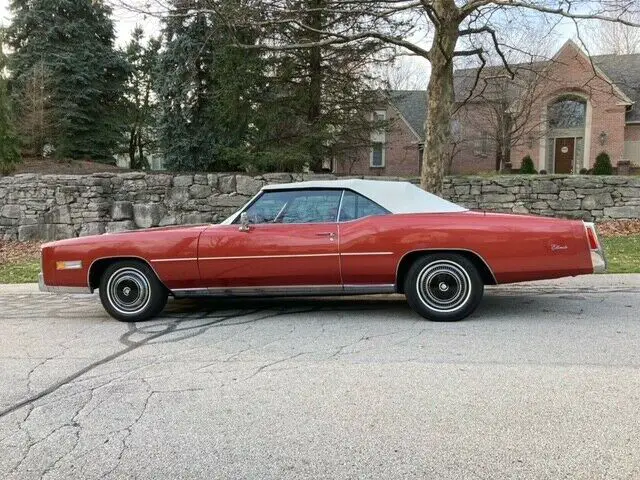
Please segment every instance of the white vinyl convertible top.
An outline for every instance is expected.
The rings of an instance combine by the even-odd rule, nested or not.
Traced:
[[[269,191],[300,189],[348,189],[358,193],[372,200],[393,214],[412,213],[446,213],[467,211],[468,209],[457,205],[425,191],[409,182],[352,179],[338,180],[312,181],[282,184],[272,184],[263,187],[258,195],[248,202],[252,203],[262,192]],[[225,220],[221,224],[232,224],[239,214],[247,207],[245,206]]]
[[[350,189],[372,200],[390,212],[398,214],[403,213],[438,213],[461,212],[468,209],[457,205],[425,191],[409,182],[353,179],[339,180],[313,181],[284,184],[275,184],[264,186],[262,190],[267,191],[295,189],[320,189],[327,188]]]

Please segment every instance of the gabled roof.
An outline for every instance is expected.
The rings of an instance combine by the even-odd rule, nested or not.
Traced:
[[[507,77],[507,73],[503,66],[490,66],[483,69],[482,75],[483,79],[476,85],[472,96],[470,93],[474,86],[477,74],[477,68],[459,69],[454,72],[454,90],[456,102],[465,102],[470,96],[473,101],[488,101],[492,99],[506,99],[514,101],[518,98],[521,92],[522,85],[548,65],[549,61],[511,65],[516,77],[516,81],[510,81]],[[626,122],[640,122],[640,54],[628,55],[600,55],[591,57],[594,65],[601,71],[605,80],[610,81],[619,92],[622,101],[630,100],[635,103],[627,113]],[[390,95],[391,101],[410,125],[424,138],[424,124],[427,115],[426,98],[426,91],[392,91]]]
[[[629,55],[601,55],[592,57],[593,63],[599,67],[624,94],[635,103],[632,108],[627,114],[626,122],[640,122],[640,54],[631,54]]]
[[[424,127],[427,115],[427,94],[426,90],[394,90],[389,92],[390,102],[398,111],[404,119],[414,131],[421,139],[425,139],[425,132]]]

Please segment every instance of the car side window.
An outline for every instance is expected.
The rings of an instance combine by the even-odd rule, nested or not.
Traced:
[[[342,222],[359,219],[367,216],[378,215],[387,215],[389,212],[374,202],[363,196],[349,190],[345,190],[340,213],[339,221]]]
[[[276,223],[286,223],[290,224],[305,223],[323,223],[336,222],[340,200],[342,194],[341,190],[330,190],[267,191],[256,200],[246,211],[249,222],[253,224]]]

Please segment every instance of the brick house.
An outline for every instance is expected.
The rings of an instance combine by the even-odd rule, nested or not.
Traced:
[[[640,60],[640,55],[608,55],[588,57],[573,41],[567,41],[550,61],[512,66],[515,76],[512,80],[502,67],[485,68],[480,75],[473,69],[456,70],[455,77],[456,112],[451,122],[452,136],[450,173],[464,174],[494,171],[510,161],[514,168],[519,168],[523,157],[530,156],[536,168],[551,173],[578,173],[593,166],[596,156],[602,152],[608,153],[613,165],[640,165],[640,104]],[[387,130],[371,133],[371,148],[333,162],[333,170],[338,174],[405,176],[419,175],[421,163],[426,113],[426,91],[391,91],[371,116],[389,121]]]

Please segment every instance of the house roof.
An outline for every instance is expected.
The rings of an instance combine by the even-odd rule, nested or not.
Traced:
[[[592,60],[611,80],[617,87],[635,103],[631,109],[627,114],[626,122],[640,122],[640,54],[631,54],[629,55],[609,55],[593,56]]]
[[[425,132],[424,127],[427,115],[427,94],[426,90],[394,90],[389,92],[390,101],[397,109],[404,119],[422,140]]]
[[[527,64],[518,64],[511,67],[515,74],[516,81],[511,81],[507,78],[505,69],[501,66],[484,67],[483,72],[483,79],[476,85],[477,68],[459,69],[454,72],[454,89],[456,102],[463,102],[471,98],[479,99],[504,98],[505,92],[508,100],[515,101],[522,91],[522,86],[533,76],[548,64],[548,62],[535,62]],[[640,54],[628,55],[606,55],[592,56],[593,63],[609,78],[622,93],[635,103],[627,113],[626,122],[640,122]],[[390,92],[390,101],[416,132],[424,139],[424,125],[427,114],[426,91],[409,91],[399,90]],[[473,95],[470,94],[473,88]],[[490,80],[485,79],[490,76]]]

